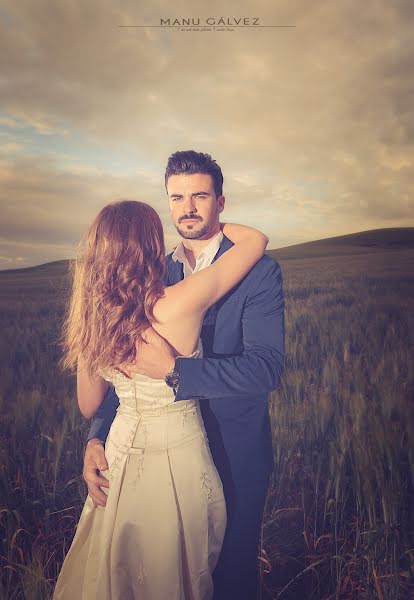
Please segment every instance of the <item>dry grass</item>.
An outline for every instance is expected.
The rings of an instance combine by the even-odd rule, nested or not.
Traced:
[[[414,478],[414,431],[413,406],[414,302],[413,249],[366,254],[281,261],[286,295],[286,367],[281,387],[272,395],[270,406],[274,437],[275,470],[264,523],[262,564],[268,573],[263,575],[262,598],[310,600],[351,599],[407,600],[413,592],[414,570],[413,482]],[[56,340],[59,334],[63,307],[66,263],[57,263],[41,270],[2,273],[1,307],[0,462],[0,598],[11,600],[45,600],[50,594],[87,493],[81,476],[84,442],[89,425],[79,414],[74,395],[74,381],[58,372]]]
[[[275,470],[264,526],[264,545],[273,568],[271,574],[264,577],[264,586],[273,588],[272,598],[341,599],[374,598],[390,600],[407,599],[413,594],[414,572],[414,493],[414,404],[414,276],[412,270],[414,250],[376,254],[281,262],[285,276],[287,333],[286,369],[281,387],[273,393],[270,406],[274,433]]]

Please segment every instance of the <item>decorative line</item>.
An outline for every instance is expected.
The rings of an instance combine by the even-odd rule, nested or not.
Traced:
[[[174,28],[181,27],[179,28],[190,27],[221,27],[244,28],[295,28],[297,25],[231,25],[227,24],[223,25],[206,25],[208,24],[200,25],[190,25],[179,24],[175,25],[117,25],[117,27],[124,28],[139,28],[143,27],[152,28]]]

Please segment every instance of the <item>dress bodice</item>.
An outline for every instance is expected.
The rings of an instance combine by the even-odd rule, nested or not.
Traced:
[[[108,369],[101,373],[104,378],[113,384],[120,403],[106,441],[105,452],[110,468],[111,478],[117,470],[123,455],[127,454],[156,451],[183,443],[188,437],[201,435],[205,432],[198,400],[190,399],[176,402],[173,390],[162,380],[156,380],[141,374],[135,374],[131,379],[115,369]],[[197,358],[202,356],[202,345],[200,339],[197,350],[185,358]]]
[[[115,369],[107,369],[101,372],[102,377],[113,384],[120,403],[119,410],[132,414],[137,413],[143,416],[153,414],[160,414],[164,411],[166,407],[174,403],[175,399],[173,389],[168,386],[164,380],[153,379],[147,376],[137,373],[131,378],[129,378],[119,371]],[[199,339],[198,348],[191,354],[184,358],[200,358],[202,355],[202,346],[201,339]]]

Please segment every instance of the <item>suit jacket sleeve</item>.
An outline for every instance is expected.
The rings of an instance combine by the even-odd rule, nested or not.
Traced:
[[[284,367],[284,296],[281,270],[277,261],[270,261],[265,265],[267,270],[257,269],[257,274],[250,287],[251,291],[247,298],[242,317],[243,339],[244,350],[241,355],[232,357],[195,359],[179,358],[178,363],[180,378],[175,400],[183,400],[191,398],[216,398],[233,397],[266,393],[277,387]]]
[[[107,437],[113,420],[119,405],[119,401],[114,388],[111,386],[98,409],[95,415],[89,432],[87,438],[88,441],[93,438],[98,438],[104,442]]]

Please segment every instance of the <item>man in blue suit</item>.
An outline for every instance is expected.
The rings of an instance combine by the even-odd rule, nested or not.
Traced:
[[[140,354],[137,371],[158,379],[165,378],[167,384],[174,388],[176,401],[195,398],[199,400],[213,458],[223,483],[228,516],[227,528],[219,562],[214,573],[214,600],[255,600],[258,584],[258,550],[263,512],[273,461],[271,430],[268,409],[268,393],[278,385],[283,370],[284,356],[284,298],[280,265],[265,255],[240,283],[206,313],[201,332],[204,355],[201,359],[174,358],[169,345],[154,332]],[[183,240],[167,258],[166,285],[173,285],[193,272],[210,264],[233,245],[220,231],[219,216],[224,207],[223,178],[220,167],[209,155],[192,151],[175,152],[168,161],[165,178],[172,219]],[[113,390],[106,397],[95,418],[88,436],[84,472],[90,494],[96,504],[105,505],[105,495],[100,488],[109,486],[99,471],[107,468],[103,446],[118,405],[118,400]],[[201,181],[207,181],[212,191],[200,189]]]

